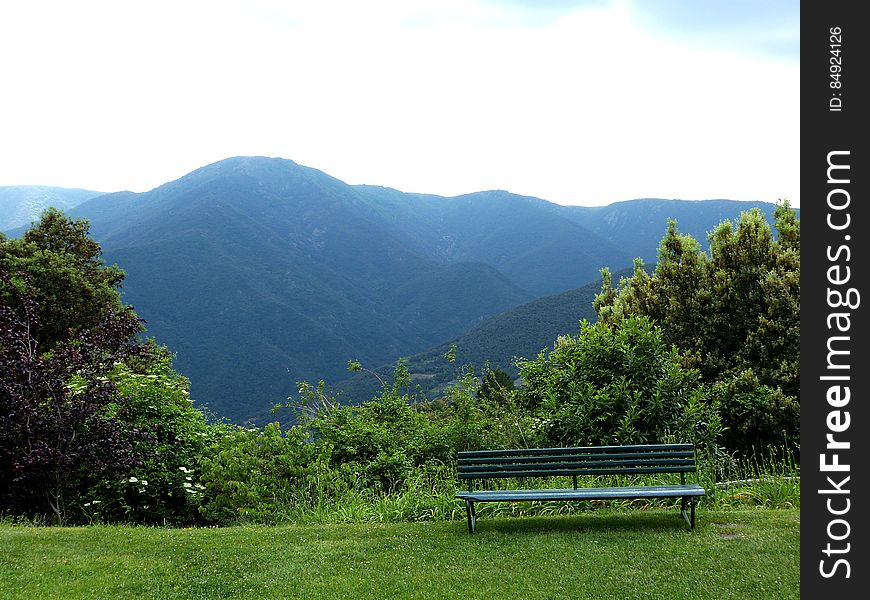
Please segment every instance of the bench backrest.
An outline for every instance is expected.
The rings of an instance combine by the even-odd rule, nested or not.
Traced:
[[[458,477],[463,480],[562,476],[631,474],[658,473],[680,473],[684,482],[685,473],[697,471],[693,444],[647,444],[640,445],[496,450],[462,451],[458,452]]]

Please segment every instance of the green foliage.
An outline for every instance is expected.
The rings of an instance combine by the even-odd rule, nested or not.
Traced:
[[[331,465],[353,479],[355,488],[375,490],[379,493],[390,493],[402,490],[418,471],[433,472],[442,469],[454,459],[445,428],[412,405],[408,390],[410,382],[408,370],[403,361],[399,361],[394,372],[394,381],[391,387],[385,387],[379,396],[360,405],[346,405],[328,404],[306,423],[317,443],[329,445]]]
[[[379,395],[359,405],[341,405],[325,393],[325,386],[300,383],[295,426],[283,432],[276,422],[262,429],[226,427],[216,445],[201,457],[198,465],[199,481],[203,486],[200,513],[206,521],[221,524],[244,522],[272,522],[317,518],[311,515],[345,515],[339,519],[381,520],[434,518],[452,513],[456,505],[450,501],[456,485],[455,458],[457,449],[497,446],[526,447],[541,442],[540,419],[522,409],[517,390],[505,391],[497,398],[478,395],[479,380],[467,369],[441,400],[417,402],[409,394],[410,376],[402,360],[395,367],[392,383],[386,384]],[[359,362],[351,360],[350,369],[365,370]]]
[[[516,389],[512,378],[509,373],[501,369],[496,368],[485,370],[478,392],[478,397],[486,400],[490,402],[496,402],[508,399]]]
[[[114,416],[126,409],[125,401],[107,376],[115,364],[140,351],[133,336],[142,328],[134,313],[121,305],[116,287],[124,275],[119,270],[102,266],[99,245],[88,237],[88,222],[68,220],[59,210],[49,209],[20,239],[10,240],[0,235],[0,383],[0,418],[3,430],[0,439],[0,511],[60,522],[76,522],[83,503],[81,495],[104,479],[117,477],[140,460],[133,446],[136,434],[120,427]]]
[[[709,254],[703,251],[694,237],[678,234],[675,221],[670,221],[660,246],[658,263],[652,276],[637,261],[634,275],[613,288],[610,272],[603,269],[603,287],[594,304],[600,320],[616,324],[632,315],[648,316],[661,326],[666,343],[675,344],[687,355],[688,363],[698,369],[704,382],[715,387],[729,434],[725,437],[734,450],[745,453],[750,436],[755,436],[756,445],[798,439],[798,423],[794,416],[800,390],[800,247],[799,220],[787,201],[781,201],[774,213],[777,237],[758,208],[743,212],[735,225],[725,220],[709,234]],[[773,410],[772,414],[748,416],[751,410]],[[758,390],[747,389],[746,381],[753,381]]]
[[[531,412],[526,410],[516,389],[502,388],[498,394],[480,394],[481,383],[472,369],[466,367],[458,381],[448,387],[443,398],[426,404],[425,410],[447,426],[450,438],[450,444],[454,451],[493,448],[526,448],[536,446],[544,440],[541,425],[541,419]]]
[[[757,213],[742,217],[736,232],[725,223],[712,233],[710,258],[691,237],[679,235],[671,222],[655,273],[647,274],[639,260],[633,277],[612,289],[609,270],[595,306],[602,318],[597,324],[582,319],[579,336],[560,336],[551,352],[515,361],[525,385],[517,391],[507,369],[487,366],[479,378],[470,366],[458,367],[459,343],[440,348],[449,383],[442,382],[438,399],[428,400],[412,388],[422,373],[404,359],[395,365],[391,379],[350,360],[348,370],[373,375],[382,388],[370,401],[343,406],[325,390],[325,384],[298,384],[302,403],[293,426],[284,430],[277,421],[260,429],[210,424],[190,400],[189,381],[174,370],[170,351],[151,342],[143,348],[135,335],[142,330],[131,308],[121,305],[117,290],[124,273],[102,264],[99,246],[87,237],[88,225],[51,211],[21,240],[0,239],[0,267],[15,266],[24,274],[2,279],[0,315],[5,319],[0,359],[17,370],[2,407],[10,424],[0,445],[0,480],[8,490],[22,490],[20,473],[12,473],[11,449],[26,447],[26,423],[46,423],[59,406],[67,421],[56,428],[66,446],[54,449],[51,475],[63,485],[54,489],[54,511],[81,521],[190,524],[275,523],[299,519],[380,521],[455,518],[455,451],[467,449],[687,441],[695,442],[707,472],[724,473],[732,458],[716,445],[722,439],[738,456],[760,448],[796,446],[800,407],[787,390],[795,382],[794,315],[798,312],[799,226],[786,205],[776,210],[780,235],[775,241]],[[40,304],[19,300],[29,280],[42,298],[60,303],[70,293],[70,310],[53,308],[28,321],[20,316]],[[127,328],[113,333],[90,325],[91,319],[113,314],[117,307]],[[30,457],[32,475],[43,472],[41,458]],[[18,497],[12,513],[8,502],[0,509],[17,515],[25,501]],[[733,304],[733,315],[710,314]],[[91,445],[87,456],[72,441]],[[564,510],[549,505],[529,510]],[[129,345],[137,352],[114,352]],[[101,431],[109,445],[97,444]],[[703,376],[716,378],[705,388]],[[722,348],[712,346],[718,334]]]
[[[59,523],[75,522],[83,492],[104,479],[117,477],[140,461],[133,446],[136,434],[121,427],[114,415],[127,409],[126,402],[107,376],[114,366],[140,350],[132,340],[140,324],[127,313],[116,316],[111,313],[97,326],[80,330],[69,339],[59,340],[50,353],[40,353],[34,335],[38,328],[35,318],[38,307],[25,281],[25,290],[15,301],[18,311],[5,304],[0,304],[0,438],[0,513],[23,515]],[[10,284],[9,275],[0,269],[0,281]]]
[[[690,441],[700,445],[714,442],[719,429],[714,408],[706,402],[697,370],[684,368],[682,357],[676,348],[665,343],[662,330],[645,317],[629,317],[616,324],[582,322],[579,336],[561,336],[550,353],[540,353],[535,360],[523,360],[518,363],[524,382],[522,393],[528,406],[537,407],[545,420],[550,441],[562,445],[629,444],[675,441]]]
[[[283,432],[279,423],[273,422],[261,429],[223,426],[219,439],[209,454],[199,457],[199,482],[204,486],[199,512],[207,522],[222,524],[241,522],[259,522],[274,523],[302,508],[312,507],[324,493],[340,494],[348,488],[328,467],[328,448],[307,442],[307,432],[297,425]]]
[[[746,371],[729,379],[717,382],[712,388],[711,395],[720,406],[723,424],[722,445],[740,456],[751,456],[759,451],[766,451],[772,447],[793,451],[799,446],[800,414],[800,404],[792,397],[784,394],[781,389],[760,384],[753,371]]]
[[[799,222],[786,200],[775,211],[775,225],[780,234],[776,240],[761,210],[755,209],[742,213],[735,227],[730,221],[724,221],[709,234],[710,254],[704,253],[695,238],[677,233],[676,222],[669,220],[667,232],[660,245],[659,260],[654,273],[650,276],[637,263],[634,277],[620,281],[618,289],[612,289],[610,273],[604,269],[604,286],[594,303],[599,319],[613,323],[629,315],[646,315],[661,324],[667,341],[690,353],[704,380],[711,382],[752,368],[762,384],[779,387],[787,394],[796,396],[799,389],[799,357],[800,265]]]
[[[119,312],[124,310],[118,290],[125,274],[116,266],[103,265],[101,247],[89,237],[89,223],[84,220],[70,220],[59,210],[51,208],[43,212],[41,220],[26,231],[21,239],[0,239],[0,269],[13,275],[10,281],[0,281],[0,302],[16,307],[16,292],[22,292],[24,284],[20,274],[26,274],[38,305],[34,335],[42,352],[48,351],[58,342],[69,338],[82,330],[95,327],[104,320],[109,310]]]
[[[197,508],[204,488],[198,478],[197,465],[201,457],[208,455],[221,428],[208,423],[204,414],[193,406],[189,394],[189,382],[172,368],[172,356],[166,348],[150,343],[145,357],[117,365],[109,377],[127,401],[127,408],[115,417],[126,430],[138,435],[134,447],[140,457],[140,463],[119,479],[107,480],[88,492],[89,514],[90,518],[110,522],[164,523],[185,524],[198,520]]]
[[[62,522],[117,521],[148,523],[190,523],[196,519],[199,492],[194,471],[199,457],[206,453],[215,431],[189,400],[189,382],[173,370],[169,351],[152,343],[143,343],[137,338],[143,326],[131,307],[121,304],[118,288],[124,275],[119,269],[102,265],[100,245],[88,237],[88,222],[71,220],[52,208],[19,240],[0,239],[0,334],[0,357],[4,374],[0,387],[0,409],[5,427],[0,443],[0,511],[39,516],[49,505],[55,519]]]

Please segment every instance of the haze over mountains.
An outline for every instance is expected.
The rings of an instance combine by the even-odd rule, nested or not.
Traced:
[[[54,207],[65,211],[101,194],[102,192],[78,189],[43,186],[0,186],[0,232],[4,232],[27,226],[33,221],[37,219],[43,210],[50,207]]]
[[[91,234],[102,246],[106,263],[118,263],[127,273],[122,296],[147,323],[148,334],[176,353],[176,368],[191,379],[191,396],[216,416],[239,422],[264,414],[269,407],[295,393],[297,381],[336,383],[350,378],[346,363],[354,359],[373,369],[405,357],[429,352],[429,359],[417,358],[415,380],[441,384],[444,376],[420,371],[460,336],[476,338],[473,360],[499,363],[512,356],[533,356],[561,333],[575,333],[579,319],[591,314],[589,295],[598,290],[601,266],[624,270],[638,256],[652,263],[669,216],[678,220],[678,229],[706,244],[706,233],[721,221],[758,205],[770,219],[775,205],[764,202],[635,200],[597,208],[565,206],[501,191],[485,191],[451,198],[402,192],[374,186],[350,186],[326,174],[284,159],[239,156],[214,163],[146,193],[122,192],[95,196],[64,211],[91,221]],[[0,188],[0,212],[11,206],[15,188]],[[347,386],[343,388],[347,400],[363,401]]]

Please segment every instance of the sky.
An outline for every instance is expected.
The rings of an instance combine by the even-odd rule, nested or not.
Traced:
[[[799,208],[799,0],[317,0],[148,0],[30,0],[0,4],[0,185],[48,185],[102,191],[147,191],[210,163],[233,156],[279,156],[325,172],[345,182],[449,196],[496,188],[563,204],[591,206],[638,198],[787,200]]]

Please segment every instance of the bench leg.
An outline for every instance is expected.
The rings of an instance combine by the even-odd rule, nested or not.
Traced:
[[[474,501],[470,500],[466,500],[466,510],[467,514],[468,524],[469,533],[474,533],[476,526],[476,516],[475,512]]]
[[[695,499],[690,500],[683,496],[681,504],[681,515],[684,520],[689,524],[691,529],[695,529]],[[687,508],[691,509],[690,510],[690,514],[687,514]]]

